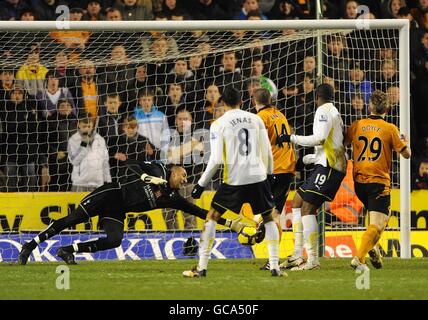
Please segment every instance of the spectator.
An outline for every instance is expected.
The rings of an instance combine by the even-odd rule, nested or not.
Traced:
[[[106,21],[122,21],[123,19],[121,11],[115,7],[111,7],[106,10]]]
[[[73,97],[68,88],[59,88],[59,81],[60,75],[54,71],[49,71],[46,75],[46,88],[38,91],[36,95],[36,99],[38,104],[38,109],[42,114],[43,118],[46,118],[53,114],[57,109],[58,101],[65,99],[72,107],[72,111],[75,116],[77,114],[75,105],[73,99]]]
[[[384,3],[382,10],[381,8],[382,12],[382,15],[381,13],[382,18],[390,19],[394,18],[398,18],[398,13],[401,8],[406,7],[406,1],[404,0],[389,0],[385,2]]]
[[[116,181],[118,177],[118,161],[115,157],[117,151],[118,145],[118,141],[119,137],[122,133],[121,129],[123,120],[125,116],[124,114],[120,112],[121,107],[122,103],[119,94],[115,93],[108,94],[106,99],[105,106],[100,108],[100,114],[98,122],[97,130],[99,134],[103,137],[106,142],[109,155],[109,160],[110,170],[112,178]]]
[[[139,20],[153,20],[152,7],[152,0],[116,0],[116,6],[121,12],[122,17],[124,21]]]
[[[111,54],[109,59],[104,67],[100,68],[100,73],[102,77],[100,81],[105,84],[105,89],[107,93],[119,93],[120,97],[122,101],[128,101],[130,97],[128,96],[129,82],[132,81],[134,71],[132,70],[125,47],[122,45],[113,45],[111,50]]]
[[[351,104],[350,108],[346,114],[345,121],[344,125],[347,127],[351,125],[354,121],[361,119],[367,115],[367,108],[364,101],[364,96],[360,93],[352,93],[351,96],[350,100]]]
[[[412,15],[418,24],[420,28],[428,28],[428,0],[418,0],[418,4],[416,8],[412,8],[410,11]]]
[[[75,70],[69,67],[69,59],[67,54],[65,50],[62,50],[55,54],[54,66],[53,70],[59,77],[59,87],[64,87],[69,88],[74,85],[73,80],[75,77]]]
[[[114,156],[114,158],[117,162],[115,165],[119,167],[118,175],[119,179],[126,174],[126,170],[124,163],[127,159],[131,159],[143,161],[150,161],[158,159],[160,153],[150,142],[147,138],[138,133],[138,123],[135,117],[131,116],[124,119],[123,124],[123,133],[119,137]]]
[[[104,184],[112,181],[110,172],[108,151],[104,140],[99,134],[95,132],[93,123],[89,117],[84,117],[78,120],[78,132],[71,136],[68,142],[68,158],[73,167],[72,172],[72,191],[77,192],[90,192]]]
[[[259,11],[257,10],[253,10],[255,11],[249,11],[247,15],[247,20],[262,20],[262,13]]]
[[[21,11],[29,9],[29,7],[25,0],[4,0],[0,2],[0,20],[19,20],[19,15]]]
[[[389,86],[386,92],[387,94],[387,99],[389,106],[389,111],[385,118],[386,121],[392,123],[398,123],[399,118],[400,96],[400,88],[397,86]],[[412,138],[412,142],[416,142],[418,138],[419,133],[418,135],[417,119],[415,115],[417,114],[414,109],[412,96],[411,98],[409,107],[410,111],[410,135]]]
[[[194,185],[199,179],[200,176],[203,171],[203,163],[200,154],[204,149],[203,143],[196,139],[192,135],[192,117],[190,112],[186,110],[181,110],[176,114],[175,121],[175,131],[172,133],[170,142],[167,147],[167,162],[173,164],[182,166],[186,169],[188,177],[188,182],[184,189],[180,189],[180,194],[189,201],[194,202],[191,195]],[[176,210],[164,210],[164,216],[168,229],[178,229],[178,223],[176,214]],[[186,229],[194,229],[196,225],[195,217],[183,212],[185,230]]]
[[[214,0],[187,0],[182,4],[185,4],[188,12],[191,12],[191,15],[194,20],[220,20],[229,19],[230,15],[227,10],[223,8]]]
[[[100,108],[100,115],[98,119],[98,124],[97,128],[98,132],[107,142],[107,146],[111,146],[110,140],[113,140],[121,134],[120,130],[123,116],[124,116],[123,109],[121,108],[122,104],[119,94],[115,93],[109,93],[106,98],[105,105]]]
[[[428,81],[428,29],[421,34],[421,35],[417,49],[412,55],[412,58],[410,62],[411,66],[411,69],[415,75],[415,76],[419,83]]]
[[[345,48],[346,44],[345,38],[341,35],[335,34],[336,35],[327,36],[327,57],[325,57],[324,70],[324,74],[329,77],[333,78],[334,80],[338,80],[342,81],[348,79],[349,62]]]
[[[331,85],[334,90],[334,102],[342,116],[342,119],[344,119],[344,115],[348,112],[346,112],[346,107],[350,104],[346,104],[345,93],[340,91],[338,88],[337,80],[336,82],[333,78],[327,77],[323,77],[323,83],[327,83],[327,84]]]
[[[3,127],[4,141],[6,145],[6,164],[7,186],[9,192],[16,192],[20,191],[29,192],[33,192],[38,191],[38,177],[37,179],[38,163],[45,167],[46,160],[45,157],[46,152],[41,129],[35,106],[26,98],[26,94],[24,88],[17,83],[10,92],[10,98],[6,103],[5,109],[1,111],[1,120]],[[47,181],[42,182],[47,183]]]
[[[35,21],[36,19],[36,15],[34,11],[30,8],[25,8],[27,9],[23,9],[19,14],[19,20],[22,21]]]
[[[168,86],[168,96],[157,104],[160,105],[159,110],[166,115],[168,122],[169,127],[173,127],[175,123],[175,116],[180,109],[185,109],[190,107],[186,104],[184,92],[182,83],[170,83]]]
[[[255,57],[254,59],[253,57],[252,65],[251,76],[259,78],[260,80],[261,87],[267,89],[270,93],[273,101],[276,101],[278,94],[278,89],[275,83],[270,79],[263,75],[264,66],[263,61],[260,57]]]
[[[162,14],[169,20],[173,20],[177,19],[177,17],[186,15],[183,8],[180,7],[179,2],[176,1],[178,0],[165,0],[162,5]],[[172,18],[175,17],[175,19]]]
[[[243,79],[241,75],[241,69],[236,67],[237,63],[237,59],[234,51],[228,51],[223,54],[221,62],[222,62],[222,66],[217,70],[215,77],[215,82],[219,89],[223,90],[226,86],[231,85],[238,89],[242,89],[243,83]]]
[[[237,16],[234,17],[234,19],[239,20],[247,20],[248,18],[248,13],[251,11],[258,11],[261,13],[261,17],[263,20],[267,20],[267,17],[263,14],[260,12],[259,1],[257,0],[244,0],[244,2],[242,8],[240,12]]]
[[[372,91],[372,86],[371,82],[367,79],[365,75],[365,71],[361,67],[359,61],[353,61],[350,66],[348,87],[346,91],[348,92],[348,97],[354,93],[360,93],[363,97],[365,105],[368,105],[369,101]]]
[[[191,70],[189,70],[187,60],[183,58],[178,58],[180,59],[175,60],[175,64],[173,69],[169,72],[167,79],[167,83],[182,83],[184,87],[183,92],[185,95],[187,101],[197,101],[201,99],[202,93],[201,85],[200,84],[195,73]]]
[[[63,99],[58,100],[57,107],[53,113],[47,118],[48,128],[48,160],[50,180],[47,191],[61,192],[70,191],[71,187],[71,176],[72,168],[71,164],[68,160],[68,142],[71,136],[77,132],[77,118],[73,112],[73,106],[68,100]]]
[[[412,190],[428,190],[428,159],[424,159],[419,162],[417,172],[413,175],[412,184]]]
[[[312,73],[316,74],[316,61],[315,56],[309,55],[308,55],[304,57],[303,64],[303,72],[306,73]]]
[[[87,2],[86,13],[83,19],[86,20],[92,21],[96,21],[105,20],[105,18],[104,14],[102,14],[101,0],[90,0]]]
[[[295,19],[302,19],[304,16],[303,12],[300,6],[296,1],[290,0],[283,0],[279,1],[276,1],[276,3],[269,15],[269,18],[274,19],[292,20]]]
[[[413,90],[415,98],[415,118],[418,119],[417,125],[418,129],[418,133],[422,136],[428,135],[428,129],[425,123],[422,119],[428,119],[428,110],[426,107],[426,101],[428,101],[428,31],[423,32],[418,50],[414,53],[412,59],[410,60],[411,68],[416,78],[413,84],[412,90]]]
[[[195,77],[195,79],[200,80],[204,78],[205,69],[203,67],[203,63],[202,65],[203,59],[202,55],[193,55],[195,56],[190,56],[188,60],[188,70],[192,72],[192,73]]]
[[[10,99],[10,93],[14,85],[15,80],[14,73],[13,69],[8,68],[4,68],[1,70],[0,77],[0,110],[4,110],[4,103],[8,100]]]
[[[380,76],[376,82],[376,89],[381,90],[385,93],[389,87],[398,85],[398,79],[397,68],[395,60],[384,60],[382,63]]]
[[[324,19],[339,19],[340,17],[337,1],[325,0],[322,3],[322,15]],[[316,19],[316,15],[315,11],[317,7],[312,5],[313,1],[305,1],[307,5],[301,5],[302,8],[305,15],[305,17],[309,17],[311,19]]]
[[[166,116],[161,112],[157,108],[154,103],[154,94],[152,90],[145,88],[139,92],[138,97],[138,104],[135,110],[135,118],[137,119],[139,128],[139,134],[148,138],[151,143],[158,149],[162,148],[161,147],[161,141],[168,141],[169,129],[168,122]]]
[[[94,63],[90,60],[83,60],[79,67],[79,76],[76,80],[74,88],[73,96],[75,97],[78,116],[82,113],[86,114],[93,119],[94,123],[98,115],[98,109],[99,97],[103,95],[105,91],[104,86],[99,81],[96,75],[96,71]]]
[[[390,110],[389,109],[389,114],[391,114],[395,116],[398,116],[399,112],[400,96],[400,88],[397,86],[391,86],[386,90],[387,95],[387,99]]]
[[[154,18],[155,21],[168,21],[168,17],[169,16],[165,15],[162,11],[157,13],[156,14]]]
[[[419,40],[420,36],[419,27],[416,21],[411,14],[409,8],[405,6],[400,8],[397,14],[397,18],[400,19],[405,19],[409,20],[410,26],[410,45],[411,51],[410,49],[411,54],[415,52],[418,48]]]
[[[312,129],[314,110],[315,91],[314,93],[315,81],[313,74],[306,74],[297,79],[295,86],[297,93],[291,92],[285,102],[285,113],[292,127],[295,128],[295,133],[299,135],[306,135],[310,133]]]
[[[242,40],[244,42],[249,41],[244,37],[251,37],[252,39],[250,47],[243,50],[239,50],[235,51],[235,54],[238,59],[238,61],[241,60],[238,66],[244,72],[243,75],[246,76],[246,69],[251,73],[253,59],[261,59],[263,63],[270,65],[272,60],[271,54],[269,46],[264,47],[262,37],[257,35],[256,33],[252,34],[251,32],[246,32]]]
[[[129,82],[127,90],[129,98],[128,103],[127,110],[132,111],[137,103],[138,96],[138,92],[144,88],[150,87],[149,86],[147,80],[147,68],[145,64],[140,64],[142,65],[137,65],[135,69],[135,73],[133,79]]]
[[[40,44],[32,44],[29,52],[27,56],[26,61],[18,70],[16,74],[16,80],[22,80],[24,87],[28,93],[35,96],[38,90],[43,89],[44,85],[44,80],[48,70],[45,66],[40,63]]]
[[[221,95],[219,89],[215,84],[210,84],[207,88],[205,92],[205,96],[204,100],[199,103],[196,110],[195,115],[195,122],[196,128],[201,129],[203,128],[208,130],[211,124],[214,120],[214,113],[215,109],[219,103],[219,100]]]
[[[345,4],[345,10],[343,18],[346,19],[357,19],[358,15],[358,13],[357,9],[359,5],[359,2],[354,0],[347,0]]]
[[[170,59],[178,55],[178,51],[176,42],[172,37],[168,37],[164,35],[161,35],[143,40],[143,49],[144,47],[143,55],[144,59],[151,60],[153,61],[153,57],[156,57],[156,61],[147,64],[148,85],[161,89],[163,95],[165,92],[165,88],[167,76],[169,72],[173,67],[173,63]]]

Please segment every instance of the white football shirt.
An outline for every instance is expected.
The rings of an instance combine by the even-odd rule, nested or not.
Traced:
[[[205,171],[198,182],[199,185],[205,187],[222,164],[224,165],[223,172],[223,183],[236,186],[257,183],[266,180],[268,174],[273,174],[273,158],[267,131],[261,118],[254,114],[238,109],[231,109],[210,125],[210,147],[211,151],[209,160]]]
[[[340,114],[336,107],[331,103],[325,103],[317,108],[314,118],[313,131],[313,135],[309,136],[302,136],[292,135],[290,139],[292,142],[302,146],[310,147],[315,146],[315,164],[320,164],[325,167],[329,166],[334,169],[341,172],[346,173],[346,164],[347,164],[344,145],[343,122]]]

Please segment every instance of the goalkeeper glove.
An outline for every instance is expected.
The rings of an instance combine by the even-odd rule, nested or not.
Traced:
[[[167,181],[161,178],[148,175],[144,173],[144,174],[141,175],[141,180],[146,183],[157,185],[166,184],[167,182]]]
[[[303,157],[303,162],[305,165],[310,164],[316,163],[315,162],[316,159],[315,154],[308,154]]]
[[[204,187],[203,187],[198,184],[196,184],[192,191],[192,198],[197,199],[199,199],[204,190]]]

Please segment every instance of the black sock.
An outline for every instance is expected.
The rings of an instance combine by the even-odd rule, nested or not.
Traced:
[[[86,242],[79,243],[77,244],[78,248],[78,251],[76,252],[95,252],[100,250],[97,245],[100,239],[95,240]],[[103,250],[102,248],[101,250]]]
[[[226,226],[226,219],[220,217],[218,221],[216,222],[221,225]]]

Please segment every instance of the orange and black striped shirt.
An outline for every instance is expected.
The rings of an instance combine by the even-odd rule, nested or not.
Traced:
[[[295,174],[295,156],[293,147],[291,143],[283,143],[281,147],[276,145],[276,139],[278,135],[284,134],[291,134],[288,122],[284,114],[274,107],[266,107],[258,111],[258,116],[262,119],[267,129],[269,138],[271,145],[274,162],[274,174],[289,173]]]
[[[372,115],[367,118],[355,121],[348,130],[347,135],[347,141],[351,142],[353,151],[354,169],[353,177],[356,182],[363,183],[381,183],[388,187],[390,186],[390,173],[392,161],[392,152],[401,153],[407,146],[406,142],[401,140],[398,128],[393,124],[386,122],[382,117]]]

